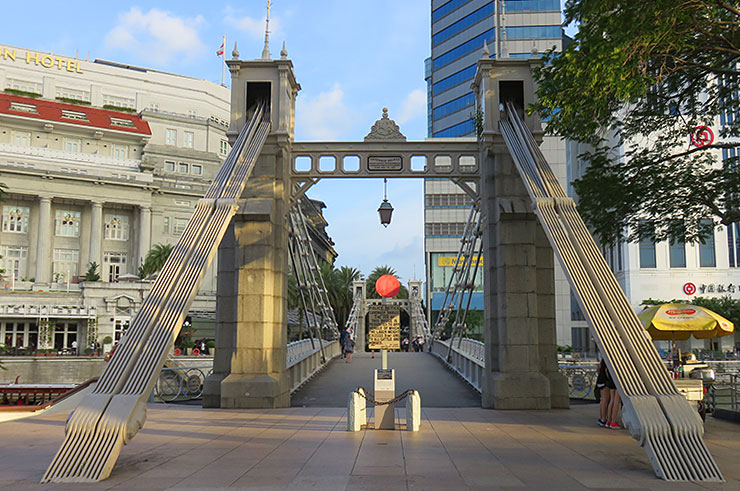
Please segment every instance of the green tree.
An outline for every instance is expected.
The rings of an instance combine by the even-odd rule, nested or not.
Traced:
[[[139,268],[139,277],[143,279],[161,270],[173,249],[173,244],[155,244],[152,248],[146,255],[143,263]]]
[[[613,243],[628,229],[629,239],[648,237],[658,240],[669,238],[694,242],[708,234],[715,223],[729,224],[740,220],[740,174],[735,158],[722,165],[716,161],[719,148],[734,146],[725,139],[740,135],[740,119],[728,120],[711,145],[699,147],[690,143],[689,136],[701,125],[712,126],[721,114],[735,114],[740,108],[736,94],[739,75],[737,62],[740,57],[740,11],[736,3],[719,0],[655,0],[647,2],[620,0],[567,0],[564,24],[577,23],[579,29],[574,39],[561,53],[549,52],[535,75],[539,82],[538,103],[533,107],[547,122],[547,131],[588,145],[581,157],[590,166],[574,184],[583,218],[604,243]]]
[[[366,280],[367,298],[381,298],[375,289],[375,284],[380,277],[384,275],[391,275],[398,278],[397,272],[391,267],[387,265],[383,265],[375,268],[373,270]],[[408,289],[402,284],[400,290],[395,298],[404,299],[408,299]]]
[[[100,274],[98,270],[99,266],[97,262],[93,261],[88,264],[88,268],[84,276],[84,281],[96,282],[101,280]]]

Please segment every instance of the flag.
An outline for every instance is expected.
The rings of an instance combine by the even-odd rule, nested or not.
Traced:
[[[222,56],[224,53],[225,43],[222,43],[222,44],[218,50],[217,49],[217,53],[216,51],[217,56]]]

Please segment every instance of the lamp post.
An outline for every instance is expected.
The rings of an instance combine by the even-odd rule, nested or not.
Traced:
[[[386,227],[390,224],[392,215],[394,209],[390,203],[387,199],[387,178],[384,178],[384,198],[377,211],[378,211],[380,217],[380,221],[383,226]]]

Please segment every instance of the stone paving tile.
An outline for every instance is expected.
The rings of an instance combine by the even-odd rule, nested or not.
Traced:
[[[569,410],[547,411],[493,411],[476,408],[423,408],[422,432],[364,430],[356,433],[347,432],[344,408],[291,408],[271,410],[205,410],[198,407],[151,405],[146,426],[124,449],[110,479],[97,484],[42,484],[38,483],[62,440],[66,415],[51,415],[1,424],[0,450],[0,489],[40,490],[209,489],[225,488],[342,490],[347,489],[619,489],[740,489],[740,425],[708,419],[705,438],[728,483],[670,483],[656,479],[645,453],[625,431],[609,431],[595,426],[596,406],[575,406]],[[403,423],[404,409],[400,407],[396,410],[397,423]]]

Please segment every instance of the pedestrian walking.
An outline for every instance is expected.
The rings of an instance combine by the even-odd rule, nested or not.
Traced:
[[[344,341],[343,345],[343,349],[345,354],[345,363],[351,363],[352,358],[352,354],[354,350],[355,343],[349,335],[346,335]]]
[[[345,341],[348,336],[348,334],[346,330],[342,330],[340,334],[340,345],[342,354],[342,358],[345,359],[346,357],[345,345]]]

